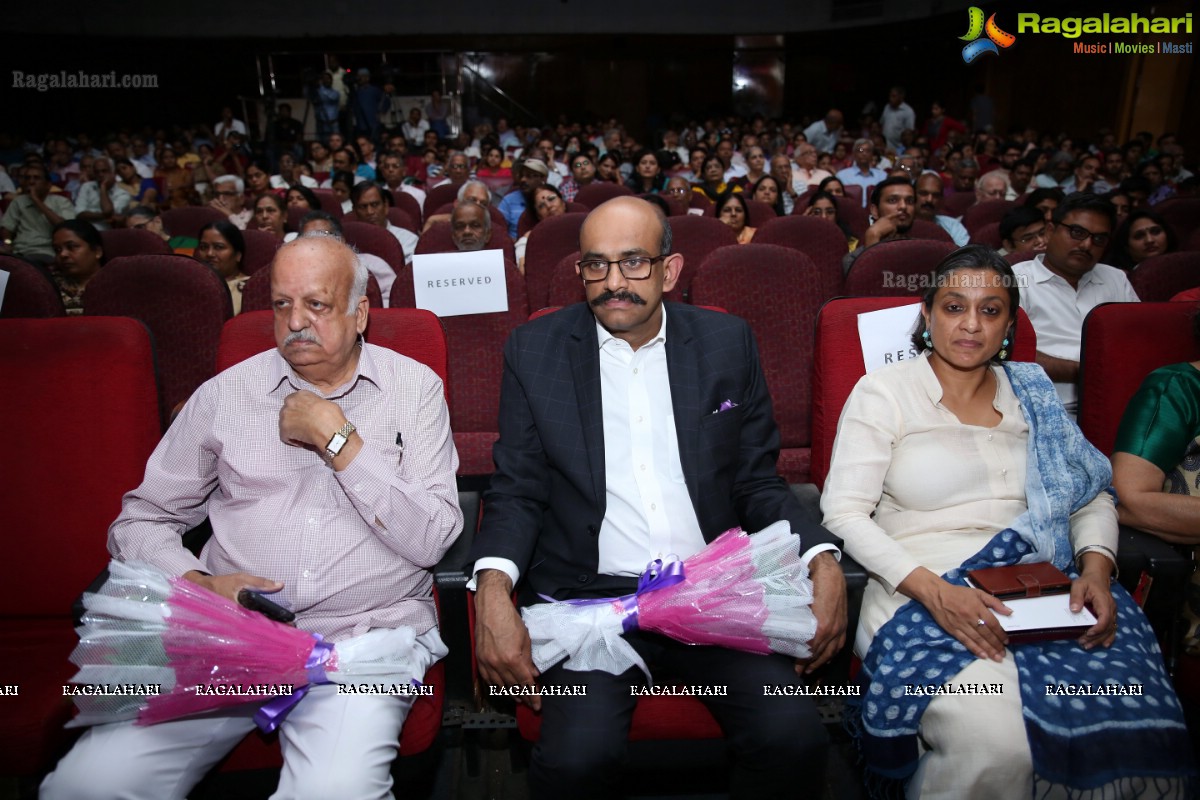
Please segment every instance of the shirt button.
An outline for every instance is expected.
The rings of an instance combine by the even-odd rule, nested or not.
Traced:
[[[987,436],[987,440],[991,442],[993,438],[993,434],[989,433]]]
[[[1001,473],[1002,475],[1006,476],[1007,474],[1007,470],[1006,468],[1002,468]]]
[[[638,368],[634,368],[632,371],[635,376],[639,372]]]
[[[358,483],[354,485],[354,491],[362,493],[363,489],[363,485],[362,483]]]
[[[656,504],[652,503],[650,507],[652,511],[655,511],[656,509]]]
[[[303,578],[309,578],[310,576],[310,571],[308,570],[304,570],[302,574]]]
[[[643,416],[639,416],[636,418],[636,422],[640,423],[643,422]]]
[[[308,523],[311,525],[316,525],[318,521],[314,518],[309,518]]]
[[[579,574],[577,578],[578,582],[582,584],[589,582],[589,575],[585,574]]]
[[[640,467],[642,471],[645,471],[647,469],[647,465],[646,464],[642,464]]]

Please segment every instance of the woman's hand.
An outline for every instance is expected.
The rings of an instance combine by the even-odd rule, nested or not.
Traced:
[[[1097,623],[1085,632],[1078,641],[1086,650],[1099,645],[1108,648],[1115,640],[1117,625],[1116,605],[1111,593],[1110,578],[1113,564],[1101,553],[1090,552],[1083,555],[1084,569],[1080,576],[1071,582],[1070,607],[1073,612],[1081,610],[1087,604],[1097,618]]]
[[[924,605],[941,627],[960,642],[976,657],[1002,661],[1008,637],[992,612],[1008,615],[1012,612],[998,599],[977,589],[950,584],[927,568],[917,568],[897,587],[899,591]]]

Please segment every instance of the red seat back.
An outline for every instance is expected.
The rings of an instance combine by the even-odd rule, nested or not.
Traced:
[[[1176,233],[1177,239],[1180,243],[1188,242],[1196,231],[1200,231],[1200,198],[1190,197],[1173,197],[1163,201],[1156,205],[1154,209]]]
[[[908,234],[910,238],[946,242],[953,244],[954,240],[947,231],[935,222],[918,219],[914,219],[911,230]]]
[[[866,373],[858,331],[858,314],[914,303],[914,297],[844,297],[831,300],[820,309],[817,319],[813,364],[812,445],[811,480],[821,489],[829,470],[832,449],[842,409],[856,383]],[[1023,309],[1018,309],[1017,327],[1012,356],[1013,361],[1034,361],[1036,356],[1036,334]]]
[[[974,191],[961,192],[947,193],[944,198],[942,206],[942,214],[956,218],[964,216],[965,212],[976,202]]]
[[[705,259],[718,248],[736,244],[737,239],[731,228],[712,216],[689,215],[669,218],[673,236],[673,249],[684,256],[684,263],[682,271],[674,289],[665,295],[667,300],[681,301],[685,299],[691,283]]]
[[[0,318],[43,318],[64,316],[66,312],[60,293],[48,274],[40,268],[22,259],[6,255],[0,255],[0,269],[9,274],[3,299],[0,303]]]
[[[331,189],[314,189],[313,191],[320,203],[321,209],[330,214],[336,218],[340,219],[344,212],[342,202],[338,200]]]
[[[999,223],[995,222],[991,222],[976,228],[977,229],[971,232],[970,239],[970,244],[981,244],[999,250],[1002,246],[1002,241],[999,230]]]
[[[1080,364],[1080,389],[1078,409],[1078,425],[1090,442],[1106,455],[1111,455],[1120,421],[1130,400],[1144,379],[1155,369],[1170,364],[1200,359],[1200,350],[1192,335],[1192,318],[1200,308],[1200,304],[1181,302],[1143,302],[1139,303],[1106,303],[1093,308],[1084,320]]]
[[[164,210],[162,216],[164,229],[172,236],[178,236],[197,237],[201,229],[208,224],[228,219],[226,215],[215,209],[204,206],[188,206]]]
[[[598,181],[580,187],[574,202],[579,203],[591,210],[605,202],[616,197],[633,195],[634,191],[623,185]]]
[[[407,228],[415,233],[420,233],[420,225],[423,219],[423,209],[414,195],[399,190],[392,192],[393,206],[389,211],[389,218],[394,225]],[[404,217],[392,216],[392,211],[398,211],[403,213]]]
[[[421,236],[414,254],[447,253],[456,251],[451,234],[451,227],[449,222],[437,222],[430,226]],[[516,261],[513,241],[508,237],[506,226],[493,223],[487,249],[500,249],[504,251],[505,260]]]
[[[443,327],[437,317],[430,312],[417,309],[372,308],[364,336],[368,342],[391,349],[429,366],[445,384],[446,396],[449,402],[447,347]],[[267,309],[242,313],[228,321],[221,332],[216,360],[218,371],[222,371],[252,356],[275,347],[273,313]]]
[[[99,230],[102,241],[105,260],[134,255],[168,254],[172,252],[166,241],[152,231],[134,228]]]
[[[564,256],[555,267],[551,280],[547,303],[549,307],[561,307],[586,300],[586,293],[582,279],[577,273],[575,265],[580,259],[579,250]]]
[[[566,255],[579,250],[579,231],[586,217],[585,213],[569,213],[544,220],[531,232],[526,246],[524,274],[529,308],[535,310],[547,305],[551,277],[558,262]]]
[[[125,317],[82,317],[78,318],[0,320],[0,367],[21,384],[0,394],[0,413],[23,430],[37,431],[38,446],[25,448],[0,483],[0,506],[20,564],[9,570],[0,599],[0,615],[69,618],[74,601],[107,563],[106,530],[120,511],[123,494],[140,484],[147,460],[161,433],[152,338],[144,323]]]
[[[775,245],[753,243],[722,247],[711,253],[700,267],[691,285],[692,302],[698,305],[718,306],[748,322],[755,335],[762,365],[784,449],[807,449],[810,444],[811,368],[814,326],[817,312],[827,297],[828,279],[821,277],[818,267],[800,251]],[[790,484],[808,482],[808,466],[805,455],[781,465],[781,472]]]
[[[962,214],[962,225],[973,235],[980,228],[989,224],[997,224],[1002,220],[1006,213],[1017,205],[1016,201],[998,200],[990,200],[971,205]]]
[[[952,243],[931,240],[913,239],[899,239],[881,242],[865,250],[857,257],[845,279],[845,291],[847,295],[866,296],[920,296],[928,285],[928,277],[943,258],[956,249]]]
[[[778,216],[772,206],[764,202],[755,200],[745,197],[748,213],[747,225],[751,227],[760,228],[769,221],[777,219]]]
[[[754,244],[774,244],[798,250],[808,256],[817,267],[820,273],[829,283],[823,290],[827,299],[842,293],[844,280],[843,261],[848,251],[846,237],[838,226],[821,218],[799,215],[791,215],[770,220],[758,230],[753,240]]]
[[[160,380],[161,402],[164,424],[169,421],[172,410],[188,399],[197,387],[215,374],[216,351],[222,326],[232,315],[231,296],[224,280],[209,266],[191,258],[174,255],[122,257],[108,263],[89,282],[82,297],[86,316],[128,316],[141,320],[153,334]]]
[[[456,201],[460,185],[455,185],[451,183],[445,183],[427,190],[426,196],[422,210],[423,214],[422,218],[427,220],[431,216],[443,205],[452,204]]]
[[[370,253],[384,260],[398,276],[407,270],[405,262],[405,254],[398,240],[385,228],[359,221],[355,219],[342,222],[345,241],[359,252]]]
[[[1200,285],[1200,252],[1183,251],[1153,256],[1145,260],[1127,275],[1141,302],[1155,302],[1168,301],[1177,294]]]
[[[278,249],[282,245],[282,241],[266,231],[248,229],[242,232],[245,243],[245,251],[242,261],[242,270],[244,274],[250,275],[270,265]]]

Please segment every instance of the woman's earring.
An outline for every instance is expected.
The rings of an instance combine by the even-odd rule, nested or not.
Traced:
[[[1006,337],[1002,343],[1002,347],[998,355],[1001,361],[1006,360],[1009,354],[1007,349],[1010,343],[1010,339]]]
[[[931,336],[929,330],[925,330],[922,335],[924,343],[926,349],[932,349]]]

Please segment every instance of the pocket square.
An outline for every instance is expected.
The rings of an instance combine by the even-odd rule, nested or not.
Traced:
[[[715,415],[735,408],[739,405],[731,400],[727,399],[720,403],[718,407],[711,413]]]

